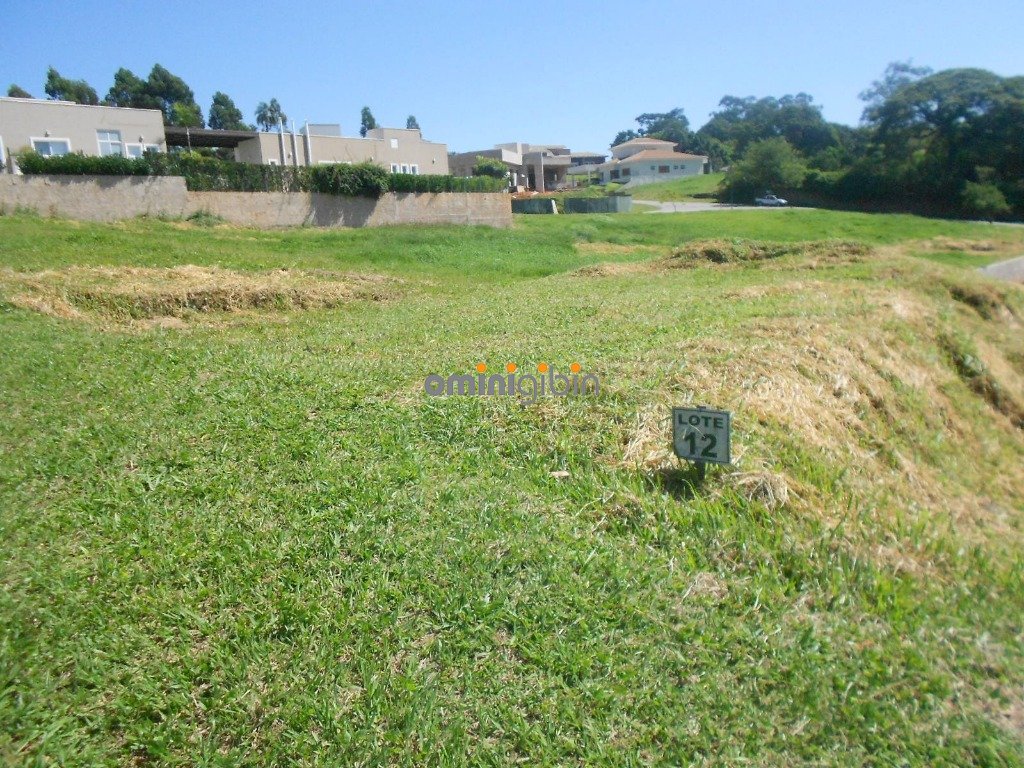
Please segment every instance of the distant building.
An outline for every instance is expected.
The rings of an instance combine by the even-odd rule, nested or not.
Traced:
[[[708,156],[697,155],[676,151],[674,142],[640,137],[612,147],[612,160],[596,166],[595,170],[598,175],[598,182],[602,184],[611,182],[640,184],[704,174],[710,171]]]
[[[366,137],[343,137],[337,124],[308,124],[297,132],[257,132],[235,145],[235,159],[240,162],[275,165],[295,165],[302,166],[330,163],[351,163],[372,162],[396,173],[407,173],[417,175],[444,175],[449,173],[448,151],[446,144],[424,141],[419,129],[375,128],[368,131]]]
[[[166,144],[162,111],[153,110],[86,105],[63,101],[16,98],[0,98],[0,172],[11,169],[10,154],[25,149],[33,149],[44,157],[76,153],[92,156],[116,155],[140,158],[145,151],[166,151]]]
[[[563,145],[535,145],[519,142],[498,144],[489,149],[453,154],[449,160],[452,175],[467,177],[472,175],[472,169],[480,157],[501,160],[510,170],[510,185],[514,188],[527,188],[539,191],[550,191],[568,186],[568,177],[573,171],[582,170],[586,174],[586,166],[593,166],[604,161],[605,154],[589,152],[573,152]]]
[[[38,99],[0,98],[0,167],[9,170],[10,153],[32,148],[46,157],[78,152],[89,156],[114,155],[139,158],[147,151],[164,152],[169,146],[183,149],[216,148],[233,150],[235,160],[249,163],[279,165],[300,165],[372,162],[396,173],[448,174],[448,153],[446,144],[424,141],[418,129],[375,128],[364,137],[343,137],[338,124],[308,124],[299,132],[270,133],[266,132],[204,129],[164,125],[162,111],[154,110],[85,105],[69,102]]]

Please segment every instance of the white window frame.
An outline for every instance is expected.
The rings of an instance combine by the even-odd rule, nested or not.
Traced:
[[[99,156],[109,156],[114,155],[126,157],[126,144],[123,138],[122,132],[118,129],[96,129],[97,150]],[[103,143],[110,144],[118,144],[121,150],[117,153],[103,153]],[[116,134],[118,138],[116,142],[106,139],[100,139],[100,133],[107,134]]]
[[[278,159],[274,158],[268,158],[268,164],[272,166],[276,166],[280,164],[279,163]]]
[[[411,165],[410,166],[410,173],[413,175],[419,175],[419,169],[417,164],[413,164]]]
[[[390,141],[390,147],[393,149],[397,149],[399,145],[398,143],[398,139],[396,138],[391,138]]]
[[[71,154],[73,150],[71,142],[69,138],[57,137],[30,137],[30,143],[34,151],[38,151],[36,148],[36,142],[64,142],[67,146],[67,152],[63,154]],[[56,156],[58,155],[44,155],[48,157]]]
[[[131,158],[141,158],[146,152],[150,151],[159,153],[160,149],[158,144],[144,143],[137,142],[133,143],[125,143],[123,144],[125,156]],[[141,150],[139,155],[132,155],[129,150],[131,148],[140,148]]]
[[[409,174],[409,165],[407,164],[401,164],[401,173],[404,174]]]
[[[395,163],[391,163],[390,165],[391,173],[400,173],[399,168],[400,168],[399,164]]]

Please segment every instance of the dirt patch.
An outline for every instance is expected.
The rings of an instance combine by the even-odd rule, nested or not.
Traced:
[[[963,339],[947,334],[940,337],[940,342],[947,353],[957,373],[972,390],[983,398],[998,412],[1004,415],[1018,428],[1024,429],[1024,410],[1019,393],[1023,389],[1020,385],[1021,377],[1015,372],[1010,364],[990,346],[986,345],[983,351],[972,349]],[[993,372],[994,366],[1003,376],[998,378]]]
[[[653,254],[664,253],[665,249],[657,246],[634,244],[622,244],[603,242],[581,242],[575,244],[575,248],[581,253],[596,254],[625,254],[648,253]]]
[[[184,321],[216,313],[266,312],[330,308],[355,300],[384,300],[396,296],[398,280],[375,275],[360,275],[321,271],[281,270],[249,272],[191,265],[169,268],[115,267],[77,267],[28,273],[5,270],[0,273],[0,288],[12,304],[53,316],[68,319],[104,319],[122,322],[143,321],[147,324],[169,328],[180,327]]]
[[[1007,322],[1011,322],[1018,319],[1016,314],[1008,299],[1007,291],[988,284],[960,282],[962,283],[947,283],[946,287],[953,299],[973,309],[982,317],[988,320],[1001,320]]]
[[[709,264],[738,264],[771,260],[790,256],[810,258],[817,260],[824,259],[844,263],[859,261],[871,253],[871,247],[859,242],[835,240],[796,242],[779,242],[735,239],[731,240],[715,239],[690,242],[674,249],[671,255],[661,263],[664,268],[693,268]]]
[[[570,276],[592,278],[634,275],[651,271],[648,263],[600,263],[584,266],[572,271]]]
[[[989,240],[964,240],[940,236],[922,242],[923,246],[929,250],[940,251],[959,251],[979,253],[991,253],[1001,250],[1006,247]]]

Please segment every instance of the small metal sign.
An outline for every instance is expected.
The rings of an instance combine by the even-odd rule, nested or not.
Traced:
[[[731,412],[700,407],[698,408],[673,408],[673,443],[675,454],[680,458],[695,462],[701,467],[705,462],[724,464],[731,463],[730,447],[731,427]]]

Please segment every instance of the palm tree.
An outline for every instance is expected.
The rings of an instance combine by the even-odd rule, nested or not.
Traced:
[[[260,102],[257,107],[255,114],[256,120],[259,126],[265,131],[276,130],[282,124],[286,123],[288,118],[283,112],[276,98],[272,98],[269,103],[264,102]]]

